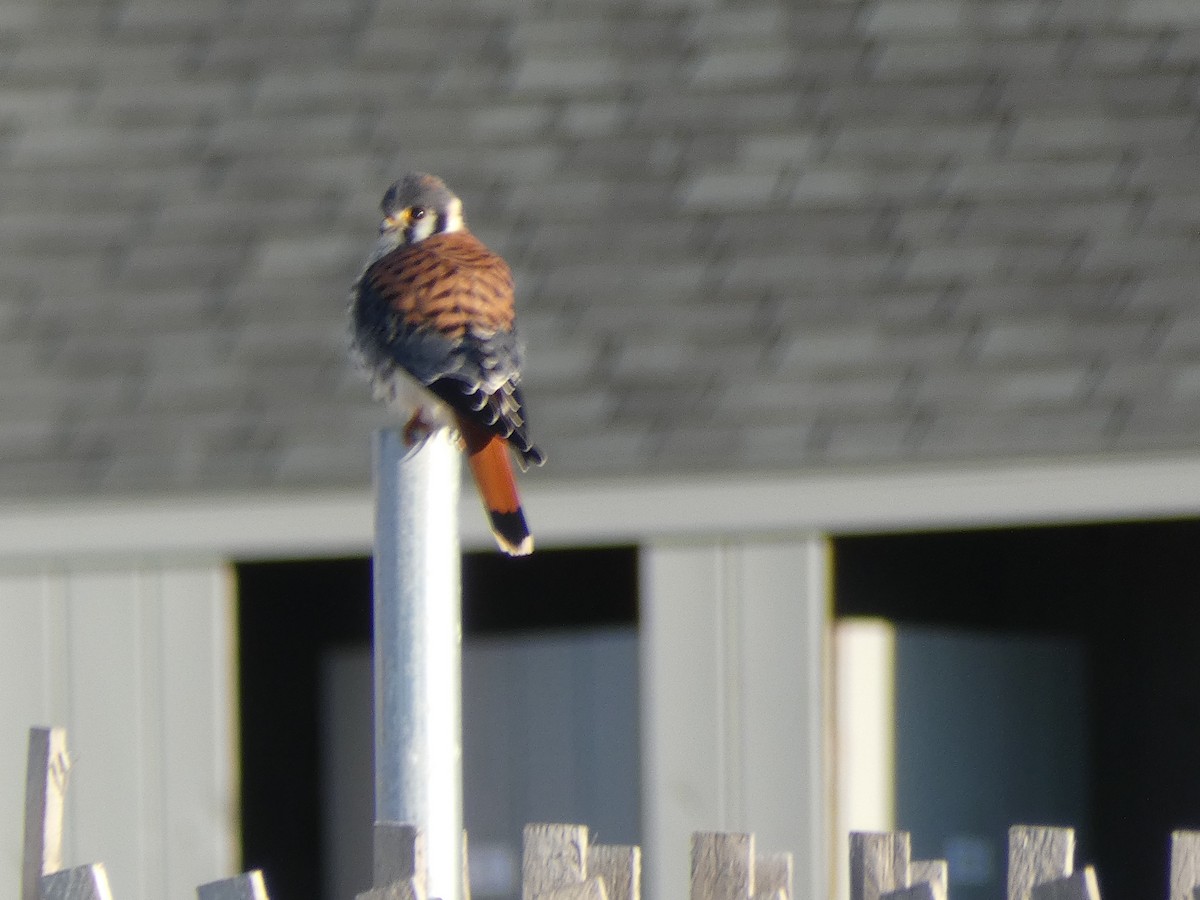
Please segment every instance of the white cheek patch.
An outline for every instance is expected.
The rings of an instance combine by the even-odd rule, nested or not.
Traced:
[[[436,215],[428,214],[422,218],[414,221],[408,226],[409,238],[410,244],[423,240],[428,237],[433,233],[436,226]]]
[[[451,201],[446,210],[445,217],[444,232],[454,232],[463,229],[462,204],[460,198],[454,197]]]

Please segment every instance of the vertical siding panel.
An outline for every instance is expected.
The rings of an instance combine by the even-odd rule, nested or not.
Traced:
[[[139,772],[138,820],[142,823],[138,868],[139,892],[142,897],[166,896],[165,867],[166,845],[164,823],[167,805],[165,774],[167,762],[164,758],[164,682],[163,609],[165,599],[161,573],[153,568],[139,571],[133,576],[138,589],[134,598],[136,615],[140,631],[136,714],[140,753]]]
[[[197,884],[231,874],[237,867],[233,582],[225,565],[76,567],[48,563],[0,572],[0,809],[22,809],[27,728],[34,725],[65,725],[74,766],[67,796],[64,856],[67,865],[104,861],[115,893],[124,900],[151,900],[192,895]],[[0,879],[19,884],[21,816],[0,816]]]
[[[104,861],[115,897],[142,896],[141,870],[147,824],[142,816],[144,759],[141,728],[143,641],[138,574],[128,571],[71,574],[67,585],[68,647],[72,670],[70,683],[72,714],[68,727],[68,743],[74,762],[66,809],[78,841],[71,851],[80,863]]]
[[[650,897],[688,897],[687,869],[672,862],[688,858],[692,830],[722,828],[726,797],[724,790],[722,647],[723,643],[722,610],[723,553],[719,545],[661,546],[644,549],[640,558],[642,715],[641,720],[644,860],[646,892]]]
[[[47,683],[44,648],[47,643],[47,617],[45,613],[46,581],[40,573],[28,573],[0,580],[0,731],[0,781],[0,847],[0,883],[11,887],[21,884],[21,848],[23,820],[19,813],[24,807],[24,772],[28,726],[48,724],[50,690]]]
[[[643,547],[641,664],[644,831],[647,894],[660,897],[687,896],[686,871],[655,863],[685,856],[691,830],[752,830],[759,833],[761,849],[795,852],[796,869],[809,879],[797,895],[827,896],[830,868],[825,836],[828,825],[826,755],[823,726],[826,717],[825,652],[829,591],[824,538],[796,536],[777,540],[720,541]]]
[[[222,878],[237,870],[236,741],[233,600],[234,590],[232,573],[224,567],[166,571],[162,575],[162,711],[164,778],[164,878],[172,893],[178,893],[182,885],[197,885]]]
[[[830,883],[828,828],[831,815],[827,763],[827,666],[832,594],[829,548],[824,538],[748,543],[742,549],[743,695],[746,747],[744,775],[747,818],[742,826],[755,832],[758,850],[794,852],[795,896],[826,897]]]
[[[72,663],[69,651],[69,621],[67,579],[63,573],[57,569],[40,573],[42,588],[42,603],[44,627],[42,637],[43,673],[46,710],[44,723],[29,723],[59,725],[70,722],[73,712],[71,691]],[[66,851],[70,846],[72,827],[69,822],[65,825]]]

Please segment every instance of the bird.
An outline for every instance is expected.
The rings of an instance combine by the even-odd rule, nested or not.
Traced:
[[[500,549],[511,556],[525,556],[533,551],[533,539],[524,515],[511,462],[514,457],[522,470],[545,463],[545,455],[530,439],[520,382],[524,350],[515,326],[513,275],[505,260],[470,232],[464,220],[462,202],[437,176],[413,172],[390,185],[382,197],[379,236],[363,270],[353,284],[350,301],[353,354],[369,376],[375,396],[402,416],[404,444],[416,451],[437,429],[448,428],[457,434]]]

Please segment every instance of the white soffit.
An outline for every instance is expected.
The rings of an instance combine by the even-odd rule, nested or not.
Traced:
[[[540,546],[587,546],[738,534],[801,532],[847,533],[1175,518],[1200,515],[1200,457],[1157,457],[1153,458],[1028,462],[954,467],[684,478],[625,479],[555,483],[528,477],[523,487],[528,517]],[[373,502],[368,491],[284,493],[13,503],[0,507],[0,559],[143,554],[257,558],[347,555],[369,552],[372,536]],[[461,505],[463,545],[470,550],[492,545],[474,491],[466,490]]]

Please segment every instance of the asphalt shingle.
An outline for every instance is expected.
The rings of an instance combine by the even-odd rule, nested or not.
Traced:
[[[369,431],[387,419],[344,359],[346,290],[371,241],[382,188],[404,170],[435,170],[463,195],[472,227],[511,259],[529,353],[527,390],[537,437],[552,453],[548,476],[864,464],[1193,447],[1200,436],[1198,303],[1200,15],[1191,0],[869,0],[865,3],[701,0],[438,3],[125,0],[103,5],[12,4],[0,11],[0,473],[0,493],[33,495],[366,484]]]

